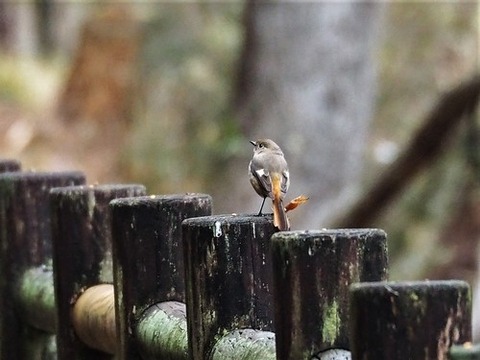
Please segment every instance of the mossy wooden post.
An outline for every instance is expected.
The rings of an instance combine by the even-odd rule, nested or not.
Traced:
[[[186,274],[187,313],[190,355],[193,360],[206,360],[217,338],[237,329],[243,328],[273,331],[273,306],[271,290],[272,274],[270,237],[275,232],[271,217],[224,215],[188,219],[183,222],[183,232]]]
[[[109,202],[115,198],[145,195],[145,188],[141,185],[101,185],[97,186],[83,186],[54,189],[51,193],[52,228],[54,244],[55,291],[57,304],[58,318],[58,333],[57,337],[58,351],[58,359],[100,359],[109,358],[103,352],[90,348],[78,338],[73,328],[72,313],[73,305],[80,294],[89,287],[97,284],[113,282],[111,244],[111,220]],[[97,338],[99,347],[108,346],[102,343],[102,338]]]
[[[148,196],[115,200],[111,202],[112,216],[112,232],[114,244],[114,272],[116,291],[122,294],[116,300],[118,336],[119,335],[117,357],[124,360],[149,359],[153,349],[142,349],[141,343],[135,338],[138,320],[149,318],[142,315],[146,309],[157,303],[169,301],[185,302],[185,294],[182,234],[182,221],[187,218],[210,215],[212,210],[211,196],[203,194],[185,194],[181,195]],[[147,313],[170,310],[179,312],[185,305],[180,303],[173,303],[168,306],[156,306]],[[156,358],[175,358],[173,354],[167,354],[167,347],[163,346],[163,354],[158,354]],[[163,329],[162,336],[166,336],[167,329]],[[149,330],[143,329],[142,335]],[[179,347],[176,352],[182,352]],[[162,329],[156,329],[159,333]]]
[[[417,360],[442,359],[448,359],[449,348],[455,344],[462,344],[471,340],[471,296],[468,284],[462,281],[421,281],[417,282],[391,282],[356,284],[351,287],[351,350],[353,359],[372,360],[383,359],[396,360],[413,359]]]
[[[353,282],[386,280],[387,274],[387,248],[385,231],[374,229],[340,229],[336,230],[278,232],[272,238],[275,305],[276,342],[277,360],[295,360],[310,359],[319,352],[332,348],[349,349],[348,318],[348,303],[349,287]]]
[[[43,266],[51,268],[51,259],[52,253],[49,202],[49,192],[52,187],[65,186],[84,183],[85,179],[83,174],[76,172],[42,173],[29,172],[7,172],[0,175],[0,315],[1,319],[0,330],[0,359],[7,360],[40,359],[43,349],[42,338],[48,342],[47,334],[29,327],[21,320],[22,315],[17,306],[16,301],[20,278],[30,268]]]
[[[15,172],[20,171],[21,167],[21,163],[15,160],[5,159],[0,159],[0,173],[11,172]]]

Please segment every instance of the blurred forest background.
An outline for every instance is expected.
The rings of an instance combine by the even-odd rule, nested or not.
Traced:
[[[223,2],[98,3],[43,0],[34,2],[0,2],[0,157],[19,159],[25,169],[50,170],[83,170],[91,182],[136,182],[146,184],[150,193],[201,192],[212,193],[216,212],[256,212],[262,201],[251,188],[245,171],[253,151],[247,140],[271,136],[285,151],[293,181],[288,200],[304,192],[311,200],[291,214],[293,228],[321,228],[335,225],[380,227],[388,232],[392,279],[455,278],[467,280],[476,288],[478,256],[477,244],[480,237],[480,166],[478,141],[480,131],[475,113],[466,111],[459,122],[445,110],[449,130],[438,139],[434,154],[417,153],[426,160],[415,171],[394,173],[395,165],[425,125],[444,94],[466,83],[472,84],[460,98],[472,97],[477,103],[478,83],[480,14],[478,2],[313,3]],[[406,180],[368,221],[357,223],[346,215],[385,174]],[[434,139],[439,133],[430,131],[427,138]]]

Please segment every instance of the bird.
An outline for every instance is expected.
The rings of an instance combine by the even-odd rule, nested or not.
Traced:
[[[289,230],[290,226],[283,204],[283,200],[290,184],[290,179],[288,165],[281,149],[272,139],[257,139],[259,140],[249,142],[254,146],[254,153],[248,167],[249,180],[257,194],[263,198],[262,204],[259,211],[258,216],[262,216],[262,210],[267,197],[271,198],[273,203],[273,214],[274,226],[282,231]]]

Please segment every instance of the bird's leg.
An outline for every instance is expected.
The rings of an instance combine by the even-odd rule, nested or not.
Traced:
[[[262,215],[262,211],[266,198],[267,197],[264,197],[262,203],[261,207],[257,216],[261,216]]]

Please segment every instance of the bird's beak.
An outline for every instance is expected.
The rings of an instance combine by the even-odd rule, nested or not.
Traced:
[[[256,146],[256,142],[254,141],[248,141],[254,146]]]

